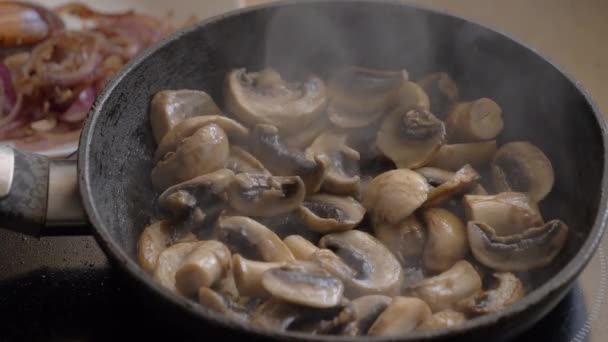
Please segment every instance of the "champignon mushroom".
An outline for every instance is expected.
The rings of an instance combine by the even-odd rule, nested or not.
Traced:
[[[417,219],[415,215],[411,215],[397,224],[391,225],[376,222],[373,227],[375,237],[383,243],[393,254],[401,264],[405,267],[417,265],[422,255],[426,239],[426,231],[422,223]]]
[[[232,216],[230,217],[220,217],[218,221],[216,232],[216,238],[220,241],[227,245],[232,253],[239,254],[245,258],[257,261],[275,262],[288,261],[296,261],[290,250],[275,233],[263,225],[247,217],[239,216]]]
[[[265,272],[270,269],[280,267],[286,264],[285,262],[264,262],[249,260],[242,257],[238,254],[234,254],[232,258],[233,273],[235,284],[241,296],[256,297],[267,297],[269,294],[262,285],[262,277]]]
[[[539,148],[528,142],[521,141],[517,142],[511,142],[504,145],[497,151],[492,162],[492,175],[494,186],[499,191],[514,191],[527,193],[534,201],[541,201],[551,191],[554,181],[554,172],[551,162]]]
[[[416,331],[430,331],[440,329],[448,328],[462,324],[466,321],[466,316],[462,313],[457,311],[449,310],[445,310],[436,313],[429,317],[425,320],[417,327]]]
[[[436,115],[442,119],[446,117],[449,112],[459,99],[459,91],[458,87],[452,78],[446,72],[438,72],[427,75],[416,83],[426,92],[430,100],[430,107]]]
[[[158,258],[162,251],[166,249],[170,244],[177,242],[187,242],[196,241],[196,237],[190,233],[187,234],[176,241],[176,237],[174,235],[174,229],[169,221],[158,221],[145,228],[141,234],[138,243],[138,259],[139,263],[147,272],[152,273],[156,268]]]
[[[420,107],[416,107],[405,110],[401,107],[399,107],[387,117],[384,120],[377,135],[376,144],[381,153],[390,159],[400,168],[414,168],[423,166],[431,159],[433,155],[445,141],[445,128],[443,123],[427,110]]]
[[[497,147],[495,139],[490,141],[472,143],[456,144],[442,145],[427,163],[426,166],[435,167],[452,171],[456,171],[468,164],[474,167],[481,166],[490,162],[496,153]]]
[[[374,294],[395,295],[399,293],[403,280],[401,265],[392,254],[382,243],[372,236],[364,232],[356,230],[351,230],[346,232],[327,234],[319,241],[320,250],[314,253],[311,260],[315,262],[344,282],[346,298],[355,298],[363,295]]]
[[[230,154],[224,167],[231,170],[238,174],[239,173],[243,173],[262,174],[271,175],[269,171],[265,168],[261,162],[256,159],[253,155],[241,148],[236,146],[230,146]]]
[[[482,282],[480,276],[472,265],[468,261],[461,260],[455,264],[448,270],[436,276],[425,279],[409,288],[407,294],[420,298],[430,306],[433,312],[437,312],[442,310],[456,308],[458,303],[468,298],[477,294],[482,288]]]
[[[430,109],[430,100],[428,95],[422,87],[415,83],[410,81],[407,81],[402,84],[400,91],[400,101],[398,105],[401,108],[405,110],[409,110],[417,108],[427,111],[431,110]]]
[[[324,115],[316,120],[308,126],[304,128],[304,127],[299,131],[287,134],[282,135],[281,138],[289,148],[303,150],[307,147],[311,145],[316,138],[325,130],[327,129],[330,124],[328,119]]]
[[[277,298],[270,298],[259,306],[251,313],[250,318],[251,323],[255,325],[275,332],[277,331],[281,332],[295,330],[305,330],[311,333],[316,333],[315,329],[324,323],[324,321],[333,319],[341,309],[341,306],[329,308],[311,308],[289,303]]]
[[[291,251],[294,256],[297,260],[307,261],[311,259],[313,255],[319,248],[311,242],[305,238],[299,235],[290,235],[283,239],[283,241],[285,244]]]
[[[190,253],[204,242],[181,242],[173,245],[161,252],[158,258],[156,268],[153,275],[155,281],[170,290],[176,292],[177,290],[176,285],[175,275],[181,264],[186,257]]]
[[[319,308],[328,308],[337,306],[341,302],[344,289],[344,287],[341,281],[326,271],[315,264],[304,262],[299,262],[295,264],[290,264],[275,268],[270,269],[262,274],[262,287],[272,295],[284,301],[308,307]]]
[[[362,201],[363,206],[371,213],[375,223],[385,223],[390,225],[398,223],[408,217],[426,201],[430,187],[424,178],[420,174],[408,169],[396,169],[380,174],[373,179],[366,188],[363,194]]]
[[[520,234],[505,236],[499,236],[493,228],[487,224],[479,222],[469,222],[467,227],[469,244],[475,258],[481,263],[486,266],[502,272],[514,272],[525,271],[546,266],[556,257],[565,244],[568,231],[567,225],[559,220],[552,220],[542,226],[530,228]]]
[[[481,98],[474,101],[460,103],[456,105],[446,119],[446,127],[450,141],[457,142],[483,141],[488,140],[495,139],[502,130],[504,125],[502,117],[502,110],[498,104],[489,98]]]
[[[318,191],[325,177],[327,160],[326,162],[321,156],[315,156],[314,161],[307,159],[302,151],[289,149],[280,138],[278,129],[270,125],[256,125],[252,131],[250,147],[252,151],[273,175],[278,176],[300,176],[306,187],[307,194],[311,194]]]
[[[322,186],[325,191],[340,195],[354,195],[358,194],[360,186],[359,152],[346,145],[348,135],[344,132],[329,131],[321,134],[314,141],[305,151],[307,159],[314,160],[315,156],[321,155],[325,155],[329,162],[326,166],[326,174]]]
[[[446,200],[457,194],[464,192],[471,188],[481,177],[470,165],[466,165],[459,170],[448,180],[442,184],[432,189],[428,194],[427,200],[423,206],[426,207],[432,207],[437,206]]]
[[[544,221],[541,215],[540,210],[536,203],[526,194],[513,192],[505,192],[494,195],[464,195],[463,204],[468,221],[473,221],[482,222],[492,227],[498,235],[504,236],[521,233],[530,227],[542,225]]]
[[[175,152],[177,148],[184,139],[191,136],[200,129],[211,124],[215,124],[221,128],[231,142],[245,142],[249,134],[249,130],[238,122],[227,117],[219,115],[206,115],[186,119],[178,124],[168,132],[159,143],[154,155],[154,162],[157,162],[164,158],[168,153]]]
[[[213,100],[206,92],[197,90],[181,89],[183,90],[164,90],[155,94],[150,104],[150,120],[153,133],[158,144],[166,134],[178,124],[184,120],[193,117],[204,115],[221,115],[221,112]]]
[[[365,213],[365,208],[357,201],[351,197],[343,197],[319,193],[305,198],[299,209],[299,214],[309,229],[321,233],[339,232],[351,229],[359,224],[362,220]]]
[[[272,176],[261,174],[250,174],[242,173],[235,176],[233,181],[228,189],[228,202],[233,209],[244,215],[268,217],[287,213],[296,209],[300,206],[304,199],[306,191],[303,183],[300,177],[295,176],[281,177]]]
[[[391,297],[380,295],[367,295],[355,299],[349,302],[342,310],[332,321],[326,328],[326,332],[333,333],[345,336],[361,336],[366,335],[368,330],[378,317],[387,307],[391,301]]]
[[[423,215],[427,230],[427,239],[424,246],[423,262],[426,269],[437,273],[445,271],[452,267],[455,263],[464,258],[468,252],[468,244],[466,228],[463,222],[455,215],[449,211],[441,208],[433,208],[424,210]]]
[[[160,190],[164,190],[171,186],[214,171],[223,167],[229,155],[229,144],[228,139],[224,131],[217,124],[209,124],[199,129],[190,136],[182,140],[176,148],[175,152],[171,152],[165,155],[156,165],[152,170],[151,179],[155,187]]]
[[[415,330],[421,323],[429,318],[432,313],[430,307],[423,301],[417,298],[397,296],[393,298],[391,302],[388,306],[379,316],[369,329],[368,336],[396,336],[406,334]]]
[[[248,321],[248,317],[251,310],[250,305],[242,305],[231,298],[206,287],[201,287],[198,292],[198,300],[201,305],[214,312],[241,322],[245,322]],[[258,301],[252,300],[249,302],[255,303]]]
[[[212,240],[203,242],[198,246],[184,258],[175,274],[175,285],[179,292],[186,296],[191,296],[197,294],[200,287],[210,287],[213,285],[231,269],[231,256],[230,252],[226,246],[220,242]]]
[[[311,76],[302,83],[291,83],[284,80],[278,72],[272,69],[265,69],[261,71],[247,73],[245,69],[237,69],[228,73],[225,84],[225,102],[227,110],[235,115],[244,123],[249,126],[253,126],[257,124],[268,124],[276,126],[283,134],[297,131],[311,124],[325,110],[327,102],[325,86],[323,81],[315,76]]]
[[[484,291],[480,293],[476,296],[472,297],[461,304],[461,308],[470,315],[481,315],[497,311],[507,307],[513,304],[522,298],[524,294],[524,286],[520,279],[511,273],[494,273],[493,276],[498,283],[496,287],[490,290]]]
[[[366,127],[372,124],[383,117],[386,113],[384,109],[377,110],[370,112],[357,112],[344,109],[332,103],[328,106],[327,115],[331,123],[335,126],[341,128],[350,129]]]
[[[455,172],[450,171],[434,167],[421,167],[423,168],[418,168],[414,170],[416,172],[422,175],[427,181],[430,185],[435,186],[439,186],[447,182],[455,176]]]

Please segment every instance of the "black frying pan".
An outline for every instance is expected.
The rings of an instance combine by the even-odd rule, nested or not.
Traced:
[[[500,142],[527,139],[542,148],[555,165],[556,183],[551,195],[540,205],[546,218],[562,218],[571,228],[567,245],[553,266],[533,274],[529,280],[535,289],[522,300],[502,311],[471,320],[451,330],[409,335],[398,339],[404,341],[423,340],[494,341],[511,337],[535,323],[561,300],[592,256],[606,227],[607,190],[606,163],[606,127],[602,116],[589,97],[576,82],[539,54],[506,36],[460,18],[393,2],[392,1],[312,1],[281,3],[238,11],[210,19],[175,35],[143,53],[121,71],[98,98],[83,130],[78,158],[78,183],[81,199],[98,241],[113,262],[139,285],[147,302],[153,299],[162,306],[167,321],[178,321],[206,336],[216,332],[278,339],[311,339],[309,335],[271,333],[232,323],[191,301],[173,294],[156,284],[137,264],[135,256],[137,238],[148,221],[155,198],[149,178],[155,146],[148,118],[148,107],[152,95],[163,89],[195,88],[207,91],[219,102],[222,98],[222,80],[228,69],[245,66],[254,70],[269,64],[293,76],[312,71],[324,76],[334,66],[348,63],[384,68],[408,68],[413,79],[429,71],[447,70],[462,87],[465,99],[487,96],[496,100],[504,109],[506,126]],[[57,171],[59,167],[69,170],[69,166],[52,163],[42,157],[15,152],[15,173],[9,193],[0,203],[1,225],[39,235],[46,221],[58,223],[68,212],[72,221],[79,221],[78,211],[61,212],[64,201],[70,199],[69,189],[55,184],[58,179],[68,186],[77,184]],[[0,197],[6,188],[12,152],[5,149],[0,156]],[[345,340],[339,337],[316,337],[321,340]]]

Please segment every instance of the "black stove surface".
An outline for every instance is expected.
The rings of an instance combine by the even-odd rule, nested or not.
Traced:
[[[186,338],[177,331],[152,322],[150,317],[140,307],[122,278],[109,266],[106,258],[92,237],[51,237],[39,239],[27,237],[0,229],[0,316],[0,341],[101,341],[116,340],[119,336],[136,335],[139,340],[182,340]],[[605,253],[608,249],[608,239],[600,248],[569,294],[547,317],[529,331],[518,337],[517,341],[598,342],[608,341],[608,311],[606,304],[607,263]]]

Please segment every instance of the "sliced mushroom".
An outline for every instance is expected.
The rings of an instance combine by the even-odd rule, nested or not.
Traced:
[[[363,127],[372,122],[370,113],[382,113],[396,104],[399,98],[401,86],[408,79],[405,70],[391,71],[376,70],[354,66],[350,66],[339,69],[330,79],[328,83],[328,91],[333,107],[337,110],[328,112],[330,120],[337,126],[347,128]]]
[[[445,128],[443,123],[427,110],[420,107],[415,107],[411,109],[404,110],[401,106],[387,117],[384,120],[378,132],[376,143],[377,147],[384,155],[390,159],[400,168],[414,168],[424,166],[445,141]]]
[[[472,265],[468,261],[461,260],[455,264],[448,270],[436,276],[424,280],[410,287],[408,290],[409,295],[420,298],[430,306],[433,312],[436,312],[448,309],[456,308],[458,303],[477,294],[482,288],[482,282],[478,273]]]
[[[373,224],[374,235],[379,240],[390,250],[400,263],[405,267],[417,265],[422,255],[426,239],[426,231],[423,224],[417,219],[415,215],[411,215],[402,221],[393,225],[379,223]]]
[[[407,297],[402,297],[398,296],[393,298],[391,302],[385,310],[380,315],[372,325],[368,332],[368,336],[397,336],[406,334],[415,330],[420,324],[431,316],[431,309],[425,302],[417,298]]]
[[[186,119],[178,124],[165,135],[159,143],[154,155],[154,161],[158,162],[170,152],[175,152],[177,148],[183,140],[191,136],[200,129],[210,124],[214,124],[220,127],[225,133],[228,138],[232,142],[245,142],[249,134],[249,130],[238,122],[227,117],[219,115],[206,115]]]
[[[204,91],[184,89],[182,90],[164,90],[155,94],[151,101],[150,118],[153,134],[158,144],[166,134],[178,124],[184,120],[193,117],[204,115],[221,115],[221,112],[211,97]]]
[[[348,134],[344,132],[329,131],[321,134],[314,141],[305,151],[307,159],[314,160],[315,156],[321,155],[325,155],[329,161],[327,165],[326,174],[322,186],[323,189],[331,193],[345,195],[354,195],[359,192],[360,184],[359,152],[346,145]]]
[[[468,164],[474,167],[481,166],[490,162],[496,153],[497,147],[495,139],[490,141],[473,143],[455,144],[444,145],[439,148],[426,165],[452,171],[456,171]]]
[[[306,192],[304,185],[300,177],[295,176],[283,177],[279,177],[260,174],[250,174],[242,173],[235,176],[228,190],[228,202],[233,209],[242,214],[250,216],[258,216],[267,217],[284,214],[292,211],[296,209],[300,206],[304,199]]]
[[[300,331],[304,330],[310,333],[316,333],[315,328],[319,327],[326,321],[333,319],[340,311],[342,307],[322,308],[324,309],[306,307],[286,302],[277,298],[270,298],[255,309],[251,314],[251,323],[257,326],[276,332],[280,332],[296,330]]]
[[[343,281],[345,288],[345,295],[349,298],[355,298],[363,295],[374,294],[395,295],[399,293],[403,280],[401,265],[387,248],[379,241],[372,236],[362,231],[352,230],[344,232],[328,234],[321,238],[319,245],[322,249],[314,253],[312,260]]]
[[[514,191],[527,193],[534,201],[541,201],[551,190],[554,183],[554,172],[551,162],[539,148],[529,142],[521,141],[508,143],[502,146],[496,153],[492,162],[492,175],[494,185],[498,191]]]
[[[466,316],[462,313],[457,311],[449,310],[445,310],[436,313],[431,316],[425,320],[417,327],[416,331],[429,331],[441,329],[448,328],[462,324],[466,321]]]
[[[444,183],[432,189],[428,194],[428,198],[423,207],[433,207],[439,205],[448,199],[471,188],[481,177],[471,166],[466,165],[456,172],[453,177]]]
[[[439,208],[432,208],[424,211],[423,215],[427,230],[427,240],[424,246],[423,262],[426,269],[437,273],[445,271],[452,267],[455,263],[464,258],[468,252],[468,242],[466,229],[464,223],[455,215],[447,210]]]
[[[423,88],[419,85],[411,81],[407,81],[402,84],[400,91],[400,100],[399,107],[405,110],[410,110],[415,108],[419,108],[429,112],[430,108],[430,100],[428,95]]]
[[[220,278],[224,277],[231,267],[231,254],[227,247],[218,241],[210,240],[202,243],[184,258],[175,275],[175,285],[179,292],[186,296],[192,296],[198,293],[199,287],[210,287],[216,283]]]
[[[314,308],[328,308],[337,306],[341,302],[344,289],[344,287],[341,281],[317,265],[304,262],[286,265],[276,268],[270,269],[263,274],[262,279],[262,285],[269,293],[275,297],[291,303]]]
[[[241,148],[236,146],[230,146],[230,154],[224,167],[231,170],[238,174],[238,173],[242,173],[263,174],[270,175],[270,172],[265,168],[261,162],[256,159],[253,155]]]
[[[216,232],[216,238],[226,244],[232,253],[239,254],[244,257],[251,260],[272,262],[289,261],[296,261],[290,250],[275,233],[263,225],[247,217],[239,216],[232,216],[230,217],[221,217],[218,221]]]
[[[439,186],[447,182],[455,176],[455,172],[450,171],[434,167],[421,167],[423,168],[418,168],[413,171],[415,171],[423,176],[431,186]]]
[[[226,169],[221,169],[214,172],[197,177],[190,180],[170,187],[163,192],[158,199],[158,205],[163,214],[175,220],[187,221],[194,226],[200,226],[215,221],[224,207],[226,199],[225,192],[234,178],[234,173]]]
[[[351,197],[343,197],[326,194],[315,194],[306,198],[300,207],[299,212],[303,220],[307,225],[308,228],[323,234],[348,230],[358,225],[362,220],[365,213],[365,208],[357,201]]]
[[[304,127],[299,131],[287,134],[282,135],[281,138],[289,148],[303,150],[307,147],[311,145],[316,138],[325,130],[327,129],[330,124],[328,119],[324,115],[316,120],[308,126],[304,128]]]
[[[311,259],[313,255],[319,248],[311,242],[305,238],[299,235],[291,235],[282,240],[285,244],[291,251],[294,256],[297,260],[307,261]]]
[[[307,194],[311,194],[319,190],[325,176],[327,162],[322,158],[316,155],[314,161],[308,160],[302,151],[289,149],[280,138],[278,129],[270,125],[256,125],[252,131],[250,147],[253,154],[256,155],[272,174],[276,176],[300,176],[306,187]]]
[[[390,225],[395,224],[407,218],[426,201],[430,187],[424,178],[420,174],[408,169],[396,169],[380,174],[371,181],[363,193],[362,204],[372,215],[374,222],[381,223],[385,223]]]
[[[268,124],[276,126],[283,133],[295,132],[311,124],[325,110],[327,102],[325,85],[323,81],[315,76],[311,76],[302,83],[291,83],[284,80],[278,72],[272,69],[267,69],[257,72],[247,73],[245,69],[237,69],[228,73],[225,84],[225,103],[228,111],[234,114],[244,123],[249,126],[253,126],[257,124]]]
[[[232,260],[234,280],[239,293],[242,296],[255,297],[267,297],[269,294],[262,285],[262,277],[265,272],[270,269],[280,267],[286,264],[285,262],[264,262],[249,260],[244,258],[237,254],[234,254]]]
[[[422,87],[429,97],[430,101],[430,107],[437,116],[444,119],[459,99],[459,91],[458,87],[452,78],[446,72],[436,72],[426,76],[417,82],[418,85]]]
[[[316,243],[319,239],[321,234],[309,229],[299,214],[298,209],[281,215],[269,217],[255,217],[256,220],[267,227],[274,232],[280,237],[284,239],[291,235],[298,235],[309,241]]]
[[[478,295],[467,300],[461,305],[461,308],[471,315],[481,315],[495,312],[512,305],[523,297],[524,293],[524,286],[520,279],[511,273],[496,273],[492,275],[498,283],[496,288],[482,292]]]
[[[529,228],[524,233],[507,236],[498,236],[495,230],[485,223],[473,222],[468,222],[468,237],[470,246],[474,256],[481,263],[486,266],[502,272],[514,272],[525,271],[546,266],[556,257],[566,242],[568,231],[567,225],[559,220],[552,220],[542,226]]]
[[[498,104],[489,98],[481,98],[474,101],[460,103],[456,105],[446,119],[446,127],[450,141],[457,142],[463,142],[482,141],[495,139],[502,130],[504,125],[502,117],[502,110]]]
[[[218,125],[210,124],[199,129],[190,136],[182,140],[176,148],[175,152],[171,152],[165,155],[156,165],[152,170],[151,179],[155,187],[160,190],[164,190],[171,186],[214,171],[222,168],[229,156],[229,144],[228,139],[224,131]]]
[[[190,253],[204,242],[183,242],[172,245],[160,253],[157,262],[157,266],[154,272],[153,276],[156,282],[172,291],[177,292],[175,275],[181,264],[186,257]]]
[[[138,259],[139,263],[147,272],[151,273],[155,270],[160,253],[166,249],[167,247],[176,242],[188,242],[196,241],[196,237],[190,233],[182,237],[177,241],[174,235],[174,230],[169,221],[158,221],[145,228],[141,234],[138,243]]]
[[[506,192],[495,195],[482,196],[480,195],[465,195],[463,203],[468,221],[473,221],[482,222],[492,227],[498,235],[504,236],[521,233],[530,227],[542,225],[544,222],[538,205],[526,194],[513,192]]]
[[[362,336],[366,335],[368,330],[382,312],[387,308],[391,301],[391,298],[383,295],[369,295],[360,297],[349,302],[335,319],[332,321],[327,330],[330,332],[345,336]]]
[[[330,122],[337,127],[349,129],[366,127],[370,125],[383,117],[386,113],[385,109],[380,109],[369,112],[358,112],[351,110],[344,109],[332,103],[328,106],[327,113]]]
[[[201,305],[221,315],[243,322],[248,321],[248,317],[251,310],[248,306],[242,305],[231,298],[206,287],[201,287],[198,292],[198,300]],[[250,302],[256,302],[255,300]]]

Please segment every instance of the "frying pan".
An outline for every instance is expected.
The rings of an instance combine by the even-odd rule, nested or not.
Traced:
[[[567,244],[552,266],[534,272],[525,280],[531,285],[527,296],[507,309],[471,320],[453,329],[414,334],[392,339],[402,341],[427,340],[480,341],[508,339],[537,322],[562,299],[594,253],[606,227],[607,190],[606,163],[606,123],[588,94],[569,76],[541,55],[505,35],[457,17],[392,1],[368,1],[354,0],[282,2],[238,11],[212,18],[172,36],[143,53],[122,69],[99,97],[89,115],[81,136],[77,169],[69,162],[51,162],[43,157],[3,148],[0,157],[0,217],[3,226],[33,235],[56,233],[52,228],[81,224],[86,216],[99,243],[115,266],[134,281],[145,302],[154,302],[167,321],[180,323],[205,336],[228,334],[234,337],[286,340],[351,340],[343,337],[316,337],[302,334],[269,332],[230,322],[194,302],[173,294],[158,285],[136,263],[136,242],[152,213],[156,196],[149,179],[155,145],[148,118],[149,100],[159,90],[187,88],[206,90],[221,104],[223,78],[227,71],[237,66],[256,70],[270,64],[286,75],[296,77],[311,71],[323,76],[334,67],[347,63],[382,68],[406,68],[414,79],[427,72],[441,70],[449,72],[461,86],[464,98],[491,97],[504,107],[505,129],[499,141],[529,140],[544,150],[554,165],[556,182],[552,192],[541,204],[545,218],[561,218],[571,227]]]

